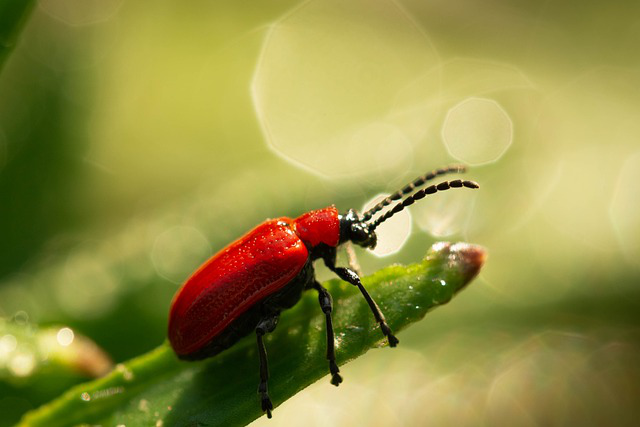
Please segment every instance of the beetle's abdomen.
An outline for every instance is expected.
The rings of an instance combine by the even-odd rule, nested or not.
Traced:
[[[290,218],[281,218],[266,221],[209,259],[189,278],[175,296],[172,305],[169,318],[169,340],[176,353],[181,356],[195,352],[207,344],[229,326],[231,322],[254,305],[269,295],[283,288],[301,271],[308,259],[308,252],[304,244],[293,230]]]

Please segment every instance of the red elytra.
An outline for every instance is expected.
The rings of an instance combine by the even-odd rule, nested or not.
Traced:
[[[339,241],[339,222],[337,209],[333,206],[305,214],[294,220],[285,217],[269,220],[261,224],[206,261],[186,282],[174,298],[169,315],[169,339],[174,350],[179,356],[187,358],[200,350],[227,328],[231,322],[260,300],[280,290],[298,275],[305,265],[309,257],[307,246],[314,247],[322,243],[335,247]]]
[[[342,381],[335,359],[335,342],[331,317],[332,301],[330,293],[315,280],[313,261],[322,258],[326,266],[342,279],[358,287],[391,347],[398,343],[382,313],[353,270],[335,265],[338,245],[349,241],[366,248],[374,248],[377,241],[375,228],[401,210],[427,195],[452,188],[479,188],[478,184],[472,181],[452,180],[413,191],[438,175],[464,171],[464,167],[456,165],[435,170],[416,179],[360,216],[354,209],[340,215],[334,206],[308,212],[294,219],[283,217],[266,221],[211,257],[186,281],[174,297],[169,314],[168,338],[179,359],[198,360],[216,355],[253,331],[256,333],[260,362],[260,382],[258,388],[262,409],[270,418],[273,407],[267,391],[267,359],[263,336],[275,329],[280,312],[294,305],[305,290],[314,289],[318,292],[320,306],[325,315],[327,332],[327,356],[332,385],[339,385]],[[374,215],[393,202],[412,192],[414,193],[374,220]]]

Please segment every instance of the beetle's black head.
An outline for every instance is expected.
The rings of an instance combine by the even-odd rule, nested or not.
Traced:
[[[374,249],[377,243],[377,237],[375,232],[371,229],[369,225],[362,220],[354,209],[350,209],[346,214],[339,215],[340,227],[340,244],[349,241],[365,248]]]

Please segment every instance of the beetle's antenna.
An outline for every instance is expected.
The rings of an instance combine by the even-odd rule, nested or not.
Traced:
[[[466,171],[465,165],[450,165],[442,168],[435,169],[428,173],[417,178],[410,183],[406,185],[401,189],[390,195],[363,214],[362,219],[363,221],[367,221],[375,214],[385,207],[392,203],[393,201],[398,200],[404,195],[411,193],[416,188],[421,186],[438,176],[450,173],[462,173]]]
[[[369,225],[369,230],[372,231],[383,222],[390,218],[395,214],[401,211],[406,207],[423,198],[427,195],[453,188],[460,188],[464,187],[472,189],[476,189],[480,186],[474,181],[453,180],[454,181],[445,181],[438,184],[429,186],[419,190],[415,193],[397,204],[383,215]]]

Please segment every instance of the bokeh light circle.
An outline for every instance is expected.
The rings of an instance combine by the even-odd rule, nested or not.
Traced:
[[[461,191],[455,189],[452,191],[446,191],[438,194],[427,202],[416,205],[412,207],[412,212],[417,224],[422,230],[426,231],[437,238],[442,238],[457,234],[463,233],[472,213],[477,192]]]
[[[5,359],[7,359],[10,353],[12,353],[17,347],[17,340],[14,335],[10,334],[6,334],[0,338],[0,363],[4,363]]]
[[[173,283],[178,284],[182,283],[195,268],[209,256],[211,255],[211,247],[208,241],[202,232],[193,227],[187,226],[175,226],[163,231],[156,239],[151,254],[151,258],[156,271],[162,276]]]
[[[610,205],[610,217],[617,236],[618,241],[625,256],[632,263],[640,267],[640,185],[640,152],[637,152],[626,160],[619,174]]]
[[[513,123],[506,111],[495,101],[490,99],[471,97],[457,104],[448,111],[442,129],[443,140],[449,153],[458,160],[476,166],[497,161],[507,150],[512,143],[513,135]]]
[[[16,377],[27,377],[33,372],[36,367],[36,360],[34,355],[32,352],[24,351],[18,351],[12,357],[7,364],[9,371]]]
[[[433,115],[425,115],[425,106],[438,97],[439,73],[435,72],[440,60],[431,42],[405,11],[391,0],[356,0],[347,2],[336,0],[312,0],[297,8],[273,25],[266,39],[254,75],[252,95],[256,112],[268,145],[279,156],[314,173],[329,177],[351,177],[361,175],[393,173],[399,169],[407,169],[412,163],[414,146],[434,121]],[[424,78],[425,74],[430,76],[428,83]]]
[[[405,209],[392,217],[379,226],[375,231],[378,239],[376,248],[370,251],[374,254],[379,257],[387,256],[395,253],[399,251],[410,236],[412,227],[412,221],[410,212]],[[391,194],[379,194],[364,204],[362,212],[365,212]],[[380,217],[380,213],[374,216],[374,218]],[[388,209],[385,209],[381,212],[384,212]]]
[[[75,335],[72,329],[68,328],[69,327],[64,327],[59,330],[56,334],[56,340],[59,345],[65,347],[69,346],[74,341]]]
[[[40,9],[49,15],[71,26],[78,26],[89,25],[108,20],[114,16],[125,0],[39,0],[38,4]]]

